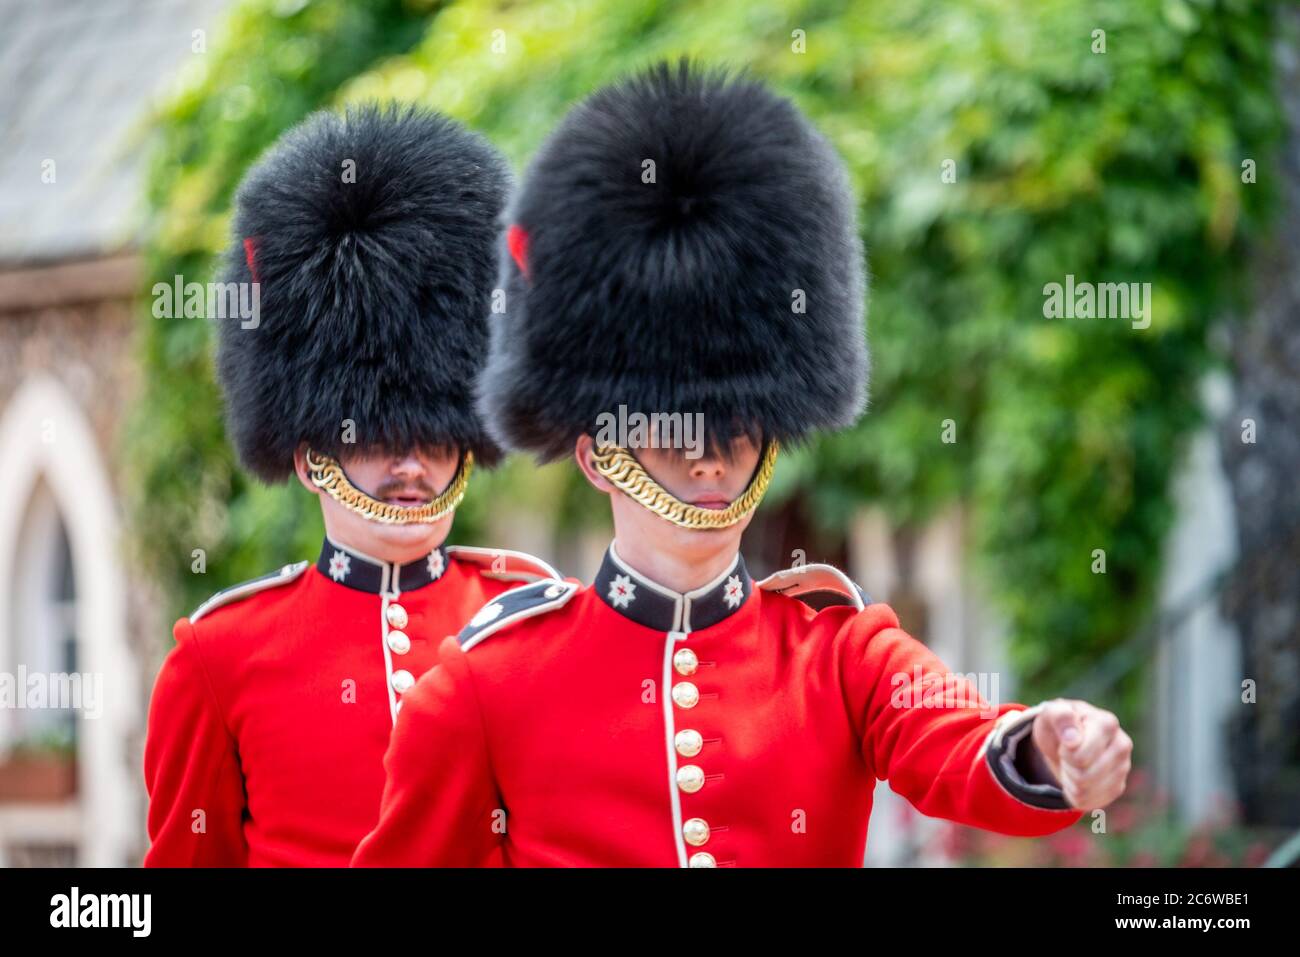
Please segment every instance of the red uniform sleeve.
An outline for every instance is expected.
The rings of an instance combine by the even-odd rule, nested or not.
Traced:
[[[925,814],[1009,835],[1038,836],[1053,833],[1079,821],[1084,811],[1069,807],[1058,786],[1025,781],[1013,746],[1023,743],[1033,716],[1021,704],[1005,703],[992,708],[968,676],[952,673],[934,653],[899,628],[897,618],[888,606],[875,603],[850,619],[840,632],[841,674],[846,703],[859,734],[864,759],[873,772]]]
[[[149,796],[148,829],[152,843],[143,861],[145,866],[247,866],[248,849],[243,831],[246,797],[236,746],[218,706],[188,619],[181,619],[174,630],[178,642],[164,662],[156,680],[149,712],[144,758],[145,783]]]
[[[455,638],[447,638],[439,648],[439,664],[424,674],[404,696],[384,761],[387,776],[377,827],[359,843],[351,863],[355,867],[465,867],[498,865],[505,823],[503,806],[491,770],[484,727],[466,657]]]

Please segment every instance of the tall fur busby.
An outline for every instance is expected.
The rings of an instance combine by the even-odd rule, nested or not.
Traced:
[[[865,405],[868,361],[864,321],[866,278],[853,197],[844,166],[834,150],[796,107],[752,79],[700,70],[685,62],[657,67],[592,95],[570,112],[536,154],[509,214],[501,285],[506,291],[506,312],[495,318],[488,367],[480,383],[480,406],[497,440],[549,460],[571,452],[578,434],[594,432],[597,418],[626,406],[628,413],[702,413],[707,439],[726,441],[740,429],[790,444],[816,429],[845,427],[855,421]]]
[[[224,282],[258,282],[261,311],[255,323],[225,318],[218,325],[217,366],[232,440],[246,468],[268,483],[291,475],[295,448],[304,440],[316,451],[333,455],[360,449],[400,452],[421,445],[455,444],[489,465],[501,456],[474,409],[475,384],[486,358],[490,299],[498,272],[496,239],[511,180],[508,165],[484,139],[435,112],[393,105],[350,108],[344,115],[320,111],[283,136],[249,172],[237,192],[233,244],[225,262]]]

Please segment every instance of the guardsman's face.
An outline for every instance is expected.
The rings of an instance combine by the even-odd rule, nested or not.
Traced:
[[[450,484],[455,475],[460,458],[459,450],[449,446],[407,450],[401,454],[361,451],[352,452],[339,461],[352,484],[377,500],[402,507],[416,507],[429,503]],[[307,488],[317,494],[321,502],[327,533],[335,540],[381,560],[403,562],[416,560],[443,543],[452,526],[454,512],[430,524],[386,525],[371,521],[347,509],[312,485],[306,471],[304,446],[295,457],[299,478]]]
[[[699,458],[687,458],[684,450],[665,448],[639,448],[631,450],[646,472],[666,490],[681,501],[707,509],[724,509],[742,494],[753,476],[761,455],[761,445],[748,435],[740,435],[722,448],[707,448]],[[600,490],[609,492],[616,529],[620,540],[628,536],[654,544],[656,548],[686,554],[698,551],[738,550],[741,536],[752,519],[753,512],[727,528],[707,530],[684,529],[664,520],[615,489],[589,467],[590,453],[595,444],[588,435],[578,441],[578,457],[589,480]]]

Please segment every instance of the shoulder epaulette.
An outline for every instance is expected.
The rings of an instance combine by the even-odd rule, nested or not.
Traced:
[[[458,635],[458,641],[462,649],[466,651],[481,641],[516,622],[543,614],[561,607],[568,602],[579,589],[579,584],[557,579],[548,579],[504,592],[480,609]]]
[[[829,592],[840,595],[860,611],[871,601],[865,592],[842,571],[828,564],[805,564],[778,571],[757,583],[760,589],[797,597],[814,592]]]
[[[230,587],[218,592],[201,604],[188,618],[191,623],[196,622],[205,615],[218,608],[265,590],[287,584],[295,580],[304,573],[311,563],[303,561],[284,566],[276,571]]]
[[[447,546],[447,553],[457,559],[480,566],[483,576],[501,580],[533,582],[545,579],[563,579],[562,575],[546,562],[529,554],[517,551],[466,546]]]

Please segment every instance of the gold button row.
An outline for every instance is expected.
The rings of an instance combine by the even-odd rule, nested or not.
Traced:
[[[674,745],[678,755],[689,758],[699,754],[703,744],[702,734],[693,729],[683,729],[675,734]],[[678,769],[676,779],[679,789],[685,793],[696,793],[703,787],[705,775],[699,765],[687,764]],[[700,847],[710,840],[709,824],[702,818],[695,817],[687,820],[683,825],[682,831],[685,842],[693,847]],[[689,710],[698,704],[700,696],[697,686],[689,681],[680,681],[671,688],[673,702],[680,708]],[[673,666],[678,674],[687,677],[694,675],[699,667],[698,657],[692,650],[684,648],[676,651],[673,657]],[[688,867],[717,867],[713,854],[701,851],[694,854],[688,860]]]
[[[402,630],[409,624],[409,615],[402,605],[390,602],[385,609],[385,619],[390,629],[386,637],[386,643],[391,652],[398,655],[403,655],[409,652],[411,645],[410,637]],[[393,672],[390,679],[393,690],[398,694],[403,694],[415,684],[415,678],[408,670],[400,669]],[[396,703],[396,709],[400,710],[401,702]]]

